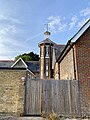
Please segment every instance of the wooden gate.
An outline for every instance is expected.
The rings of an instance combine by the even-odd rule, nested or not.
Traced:
[[[26,97],[25,110],[25,114],[28,115],[41,115],[43,111],[44,112],[47,113],[51,113],[52,111],[60,115],[68,115],[66,116],[72,115],[76,115],[80,114],[80,107],[79,100],[78,85],[78,81],[76,80],[32,80],[28,79],[26,85]]]

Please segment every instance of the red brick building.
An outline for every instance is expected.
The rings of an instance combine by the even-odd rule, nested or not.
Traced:
[[[57,61],[59,65],[59,78],[62,79],[70,79],[68,80],[75,79],[79,80],[82,79],[87,79],[85,78],[89,79],[90,77],[90,73],[89,75],[90,71],[90,21],[88,21],[75,35],[72,39],[71,37],[71,41],[70,39],[67,44],[62,52],[62,53],[57,60]]]
[[[82,112],[87,111],[88,114],[90,111],[90,20],[88,21],[87,21],[85,25],[75,34],[73,38],[70,39],[72,40],[69,40],[67,44],[59,57],[56,62],[58,64],[58,68],[59,78],[61,80],[72,80],[74,79],[79,81],[80,96],[81,106],[81,110],[84,111]]]

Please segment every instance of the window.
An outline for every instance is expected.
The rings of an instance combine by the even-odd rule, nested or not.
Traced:
[[[48,47],[50,46],[46,46],[46,57],[48,57],[49,56],[48,51]]]
[[[48,70],[48,65],[46,65],[46,70]]]
[[[48,77],[48,71],[46,71],[46,77]]]

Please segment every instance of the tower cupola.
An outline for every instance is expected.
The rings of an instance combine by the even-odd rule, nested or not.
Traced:
[[[52,58],[53,50],[53,46],[55,43],[50,40],[49,37],[51,34],[48,30],[48,28],[45,33],[44,31],[45,39],[38,44],[38,45],[40,48],[40,78],[43,79],[51,79],[53,77],[52,74],[53,70],[52,72]]]

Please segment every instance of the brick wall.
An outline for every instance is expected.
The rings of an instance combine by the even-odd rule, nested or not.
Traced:
[[[63,80],[64,79],[65,80],[66,79],[71,80],[75,79],[74,76],[74,67],[73,54],[73,49],[71,49],[60,63],[59,68],[60,66],[60,79]]]
[[[82,35],[76,43],[75,46],[76,55],[77,71],[77,79],[79,80],[80,94],[81,107],[82,111],[83,114],[87,112],[89,115],[90,113],[90,27],[89,27],[86,32]]]
[[[0,114],[5,114],[12,115],[16,114],[14,115],[19,115],[23,113],[24,111],[24,98],[25,92],[24,94],[25,89],[24,85],[24,81],[22,81],[22,78],[25,77],[26,73],[25,70],[0,70]]]

